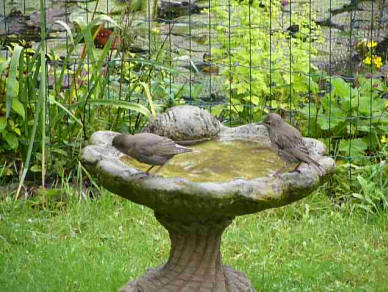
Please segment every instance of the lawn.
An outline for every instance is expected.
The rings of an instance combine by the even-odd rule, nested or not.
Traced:
[[[126,282],[144,273],[148,267],[162,264],[168,257],[169,241],[167,232],[158,224],[151,210],[105,192],[98,199],[82,200],[71,194],[66,201],[43,208],[34,201],[20,200],[15,203],[9,196],[0,202],[0,291],[115,291]],[[351,211],[346,207],[337,207],[324,195],[318,192],[303,200],[282,208],[240,217],[229,227],[223,237],[223,261],[246,273],[258,291],[388,291],[388,216],[384,214],[369,216]]]

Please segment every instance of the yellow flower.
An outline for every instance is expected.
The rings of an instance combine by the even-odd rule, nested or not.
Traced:
[[[367,56],[363,61],[364,64],[369,65],[371,64],[371,57],[369,56]]]
[[[373,58],[373,62],[375,66],[377,69],[381,68],[383,64],[382,63],[382,58],[379,56],[374,56]]]
[[[373,64],[377,69],[381,68],[383,64],[382,62],[382,58],[379,56],[373,56]],[[372,60],[370,56],[367,56],[363,61],[364,64],[369,65],[371,64]]]
[[[378,43],[371,40],[372,41],[368,41],[366,45],[367,45],[368,48],[372,48],[377,46]]]
[[[387,143],[388,140],[384,134],[381,138],[381,143],[383,144]]]

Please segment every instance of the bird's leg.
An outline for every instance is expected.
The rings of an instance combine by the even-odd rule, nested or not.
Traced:
[[[295,171],[299,173],[300,173],[300,170],[298,169],[302,162],[301,161],[299,162],[298,163],[294,169],[293,171]]]
[[[151,167],[147,169],[145,173],[149,174],[149,172],[154,166],[153,164]]]
[[[283,165],[281,169],[277,171],[274,175],[275,177],[279,177],[284,171],[285,170],[287,169],[287,164],[285,163],[283,163]]]
[[[163,168],[164,164],[160,166],[154,173],[154,176],[156,174]]]

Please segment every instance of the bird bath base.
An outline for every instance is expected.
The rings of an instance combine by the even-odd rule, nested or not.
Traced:
[[[130,282],[119,291],[125,292],[166,291],[205,291],[222,292],[226,291],[235,292],[239,292],[256,291],[251,284],[250,280],[242,273],[222,264],[220,251],[221,239],[222,234],[227,226],[232,222],[233,218],[225,218],[214,220],[187,222],[164,216],[160,214],[155,214],[158,221],[168,230],[171,242],[170,256],[167,263],[157,268],[149,269],[147,273],[139,278]]]

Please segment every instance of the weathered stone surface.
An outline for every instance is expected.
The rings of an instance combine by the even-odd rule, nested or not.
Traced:
[[[66,11],[64,7],[60,7],[62,8],[48,8],[45,13],[46,25],[48,31],[65,31],[65,28],[60,24],[59,24],[55,22],[59,20],[65,22],[67,21],[67,17],[70,13]],[[30,26],[39,28],[41,24],[41,14],[39,10],[34,12],[30,15],[29,21],[26,23]],[[72,27],[72,23],[68,22],[69,27]]]
[[[159,3],[158,16],[163,19],[174,19],[181,16],[200,12],[200,7],[194,2],[197,2],[193,0],[185,1],[176,1],[172,0],[164,1],[166,0],[161,0]]]
[[[186,179],[178,178],[165,178],[157,175],[148,176],[137,169],[129,166],[120,161],[118,151],[110,145],[111,141],[118,133],[110,132],[96,132],[90,139],[91,146],[84,148],[82,155],[83,162],[87,167],[98,179],[101,184],[112,192],[137,203],[145,205],[160,213],[178,217],[183,216],[193,218],[200,218],[233,216],[257,212],[269,208],[278,207],[290,203],[307,195],[320,184],[321,179],[314,169],[305,164],[301,165],[300,172],[291,172],[285,173],[279,177],[259,177],[253,180],[237,179],[226,182],[192,182]],[[251,139],[262,141],[263,145],[269,145],[269,141],[265,127],[251,124],[231,129],[221,125],[219,136],[226,137],[230,139]],[[335,163],[331,158],[322,156],[325,150],[323,143],[313,139],[305,139],[306,144],[313,156],[322,166],[326,171],[326,176],[335,170]],[[170,113],[161,123],[168,129],[180,114],[174,115]],[[198,126],[191,120],[187,120],[189,128],[203,131],[207,126]],[[183,130],[183,126],[176,126],[177,131]],[[204,119],[198,118],[197,123],[203,123]],[[187,114],[188,108],[180,107]],[[207,119],[213,126],[213,119]],[[167,134],[175,134],[166,130]],[[195,138],[203,137],[196,134]],[[185,118],[191,115],[184,115]]]
[[[169,259],[166,264],[154,269],[149,269],[146,274],[128,284],[119,291],[124,292],[155,291],[159,292],[182,291],[241,292],[252,292],[257,291],[253,288],[249,279],[242,273],[222,264],[220,249],[222,231],[205,234],[198,234],[194,233],[186,234],[170,232],[170,237],[172,244],[172,248]]]
[[[151,121],[149,125],[145,131],[148,132],[168,137],[176,142],[180,144],[187,145],[210,139],[218,134],[220,130],[220,122],[208,112],[200,108],[188,105],[177,106],[170,109],[163,114],[159,115],[155,119]]]
[[[158,221],[169,231],[171,242],[171,250],[169,259],[166,264],[158,268],[149,270],[145,275],[127,284],[121,291],[129,292],[148,291],[198,291],[235,292],[256,291],[244,274],[222,264],[221,259],[220,246],[222,232],[232,221],[235,216],[257,212],[269,208],[279,207],[300,199],[311,193],[321,182],[324,177],[334,172],[335,166],[333,159],[324,156],[325,150],[323,143],[313,139],[303,139],[314,159],[325,169],[325,173],[320,176],[315,169],[306,164],[301,165],[298,172],[289,172],[276,177],[260,177],[253,179],[235,179],[225,182],[194,182],[181,178],[166,178],[155,175],[149,176],[134,167],[124,164],[119,158],[121,154],[111,145],[113,137],[119,133],[107,131],[95,132],[90,139],[90,145],[83,149],[81,160],[98,182],[112,192],[132,201],[152,208]],[[233,128],[223,126],[207,112],[191,106],[175,107],[154,122],[152,130],[185,141],[187,135],[191,140],[217,136],[223,139],[245,139],[260,141],[259,146],[270,145],[267,129],[261,125],[251,124]],[[206,132],[207,128],[212,134]]]
[[[220,250],[221,236],[225,228],[232,222],[233,218],[228,218],[217,220],[209,220],[200,222],[192,221],[176,221],[160,214],[156,214],[156,218],[169,232],[171,243],[171,251],[169,259],[166,264],[154,269],[149,269],[146,274],[128,284],[120,290],[124,292],[151,291],[187,291],[238,292],[255,291],[250,282],[243,273],[236,271],[229,267],[222,264]]]

